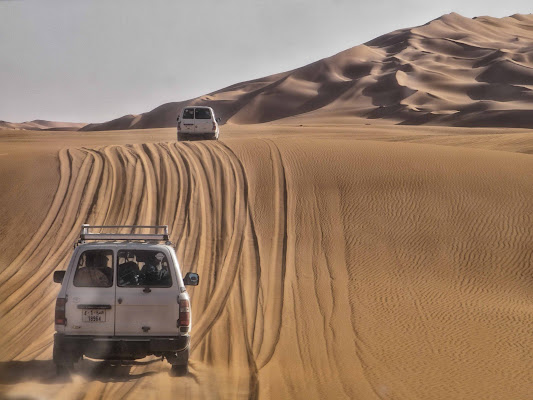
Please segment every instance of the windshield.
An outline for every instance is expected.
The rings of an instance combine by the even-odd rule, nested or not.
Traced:
[[[118,252],[117,266],[118,276],[118,286],[123,287],[168,287],[172,286],[172,280],[168,260],[166,256],[163,252],[155,250],[122,250]]]
[[[196,108],[195,111],[195,118],[198,119],[211,119],[211,113],[210,109],[204,108]]]

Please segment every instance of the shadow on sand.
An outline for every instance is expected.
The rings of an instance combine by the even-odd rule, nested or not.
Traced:
[[[56,367],[52,360],[32,360],[30,361],[14,361],[0,362],[0,384],[8,385],[31,381],[36,381],[41,383],[54,384],[71,380],[69,374],[62,376],[58,376],[56,372]],[[115,365],[106,361],[96,361],[85,358],[77,363],[71,373],[82,376],[86,379],[91,381],[110,382],[124,382],[134,380],[158,373],[155,371],[148,371],[137,374],[129,374],[133,365],[147,365],[157,362],[161,362],[159,358],[146,361],[134,361],[130,362],[126,365]]]

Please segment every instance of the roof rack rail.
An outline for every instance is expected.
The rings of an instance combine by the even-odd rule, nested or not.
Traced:
[[[120,225],[92,226],[88,224],[83,224],[80,233],[80,242],[84,242],[86,240],[133,240],[156,241],[169,241],[168,225]],[[127,234],[115,233],[97,233],[91,232],[91,229],[111,229],[109,228],[120,229],[128,229],[132,230],[141,229],[156,229],[154,230],[164,229],[162,234],[153,233],[151,234],[139,233],[131,233]]]

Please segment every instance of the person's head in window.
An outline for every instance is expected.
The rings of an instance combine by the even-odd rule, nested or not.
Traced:
[[[108,250],[87,250],[80,256],[74,279],[74,285],[78,287],[110,287],[113,282],[113,271],[110,263],[112,252]]]

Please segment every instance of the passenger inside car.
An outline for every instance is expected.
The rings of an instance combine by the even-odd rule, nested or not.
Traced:
[[[107,250],[90,250],[83,253],[78,260],[78,266],[74,278],[74,285],[78,287],[108,287],[112,286],[113,278],[113,270],[111,266],[112,252]]]

